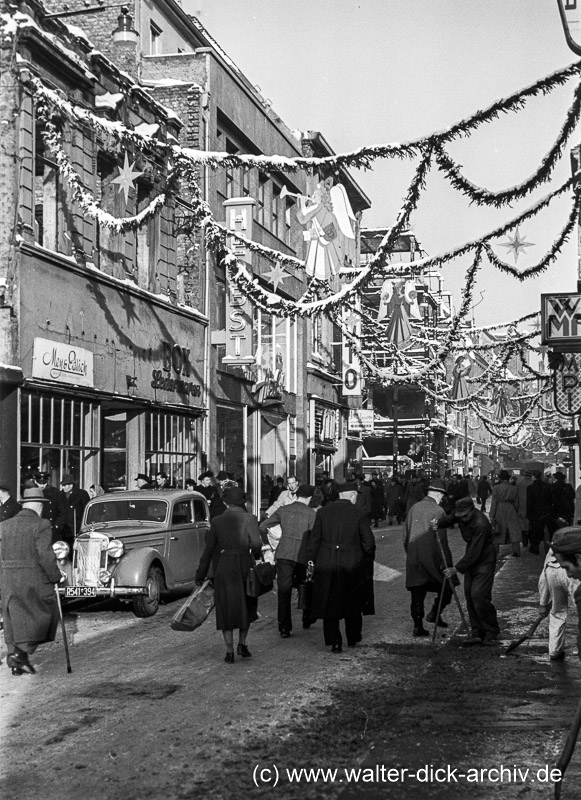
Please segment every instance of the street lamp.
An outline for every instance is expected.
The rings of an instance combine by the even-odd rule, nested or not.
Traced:
[[[117,27],[112,31],[111,35],[115,44],[130,44],[137,45],[139,34],[133,26],[133,19],[127,6],[122,4],[114,4],[110,5],[100,4],[96,6],[88,6],[77,9],[68,9],[65,5],[65,10],[58,12],[46,14],[43,19],[57,19],[102,12],[108,9],[115,8],[120,8],[121,12],[117,19]]]
[[[564,29],[567,43],[569,47],[577,56],[581,56],[581,6],[574,0],[557,0],[560,14]]]

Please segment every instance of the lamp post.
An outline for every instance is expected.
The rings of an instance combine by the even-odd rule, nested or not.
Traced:
[[[111,35],[115,44],[127,44],[136,45],[139,38],[139,34],[133,25],[133,19],[127,6],[123,4],[113,4],[107,5],[103,3],[95,6],[88,6],[77,9],[68,9],[58,12],[46,14],[43,19],[57,19],[103,12],[106,10],[114,8],[120,8],[121,12],[117,19],[117,27],[112,31]]]

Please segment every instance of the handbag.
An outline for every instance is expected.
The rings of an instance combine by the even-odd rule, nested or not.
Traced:
[[[257,598],[273,589],[275,570],[274,566],[270,563],[264,561],[254,565],[249,570],[246,583],[246,596]]]
[[[170,627],[174,630],[183,631],[193,631],[202,625],[214,607],[214,589],[212,583],[207,579],[201,586],[197,586],[186,600],[174,615],[170,623]]]
[[[297,607],[301,610],[309,610],[312,603],[314,566],[312,562],[308,562],[305,580],[299,584],[297,589],[298,593],[298,600]]]

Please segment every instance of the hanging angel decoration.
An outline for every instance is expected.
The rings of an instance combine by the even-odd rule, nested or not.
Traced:
[[[470,374],[475,358],[474,353],[472,349],[473,345],[471,340],[466,336],[463,343],[466,349],[458,354],[455,360],[452,372],[452,399],[457,400],[463,399],[469,395],[469,389],[467,379]]]
[[[417,291],[413,280],[395,279],[387,278],[381,287],[379,308],[377,322],[381,322],[389,316],[389,320],[385,333],[387,339],[402,350],[410,346],[412,337],[414,332],[410,322],[413,319],[422,319],[417,299]]]
[[[305,267],[308,276],[320,280],[328,280],[330,276],[336,276],[345,268],[354,268],[356,260],[355,232],[355,219],[346,190],[342,184],[333,185],[333,178],[329,177],[319,183],[312,197],[298,196],[297,220],[308,229],[303,234],[309,243]]]

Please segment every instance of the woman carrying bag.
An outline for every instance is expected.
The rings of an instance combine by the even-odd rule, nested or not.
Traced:
[[[222,631],[227,649],[225,663],[234,663],[234,652],[233,633],[235,628],[239,630],[237,653],[243,658],[252,657],[246,643],[249,625],[258,618],[257,609],[257,598],[248,597],[246,593],[247,578],[250,568],[254,566],[255,558],[260,560],[262,543],[259,531],[257,518],[246,510],[245,495],[239,486],[228,486],[224,492],[222,499],[227,509],[219,516],[212,519],[205,545],[196,574],[196,584],[202,585],[212,563],[216,614],[216,628]]]

